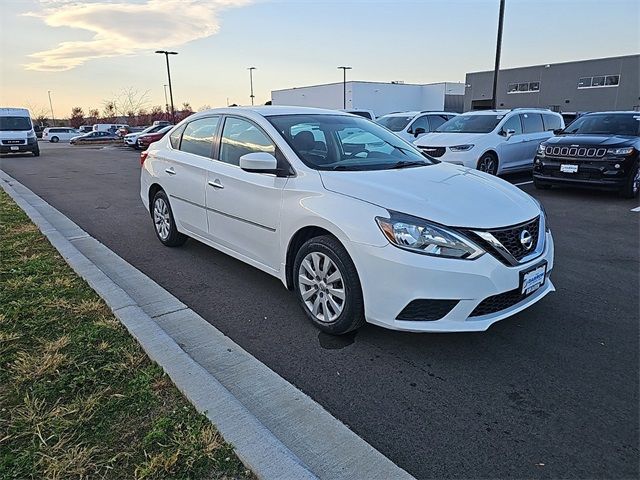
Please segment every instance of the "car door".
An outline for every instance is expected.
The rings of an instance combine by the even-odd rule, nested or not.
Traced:
[[[550,136],[550,133],[545,132],[543,121],[540,113],[525,113],[520,114],[523,128],[523,132],[526,140],[526,148],[523,160],[520,165],[522,167],[530,166],[532,168],[537,149],[542,141]]]
[[[218,153],[208,173],[206,193],[206,202],[210,236],[218,243],[272,270],[278,270],[281,260],[279,254],[279,231],[282,194],[287,178],[268,174],[246,172],[239,167],[240,156],[254,152],[267,152],[272,154],[282,162],[287,162],[278,151],[274,142],[259,126],[247,119],[234,116],[226,116],[221,132]]]
[[[498,153],[501,171],[506,171],[521,168],[526,159],[527,151],[527,140],[524,134],[520,115],[516,114],[506,119],[503,125],[499,130],[499,134],[502,138],[498,148]],[[509,130],[515,132],[510,136],[506,136]]]
[[[212,163],[212,152],[220,120],[220,115],[197,118],[173,134],[170,139],[169,148],[161,148],[157,150],[156,157],[159,166],[157,174],[169,198],[176,222],[182,231],[195,236],[208,237],[208,223],[205,196],[207,173]]]

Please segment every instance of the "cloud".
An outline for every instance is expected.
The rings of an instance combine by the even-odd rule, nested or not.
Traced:
[[[64,27],[88,31],[93,33],[92,39],[62,42],[54,48],[29,55],[34,61],[24,66],[29,70],[46,71],[62,71],[69,70],[93,59],[130,55],[159,49],[174,48],[188,42],[213,35],[219,30],[218,13],[223,9],[247,5],[254,0],[143,0],[135,3],[120,1],[99,0],[79,3],[72,0],[41,0],[42,11],[32,12],[26,15],[42,18],[47,25],[53,27]]]

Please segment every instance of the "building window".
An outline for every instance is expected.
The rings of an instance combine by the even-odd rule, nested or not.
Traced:
[[[579,78],[577,89],[591,88],[614,87],[618,87],[620,80],[620,75],[599,75],[597,76],[589,77],[585,77]]]
[[[509,83],[507,87],[507,93],[510,94],[521,93],[540,92],[540,82],[536,81],[536,82]]]

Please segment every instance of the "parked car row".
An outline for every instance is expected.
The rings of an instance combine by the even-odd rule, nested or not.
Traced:
[[[640,144],[640,112],[603,112],[581,113],[567,128],[561,114],[546,109],[530,108],[518,108],[511,110],[472,111],[457,115],[444,112],[409,112],[389,114],[378,118],[377,122],[413,144],[428,156],[446,162],[480,170],[493,175],[533,169],[535,186],[539,188],[549,188],[553,185],[572,185],[597,187],[618,190],[624,197],[636,197],[640,188],[639,158]],[[451,116],[444,122],[444,116]]]
[[[147,135],[152,134],[158,133],[162,130],[169,131],[164,129],[168,126],[173,126],[165,122],[161,123],[156,123],[137,132],[133,132],[128,134],[123,137],[124,144],[130,147],[138,149],[142,148],[142,146],[139,142],[139,140]],[[150,142],[145,144],[148,146]],[[163,137],[160,136],[158,139]]]

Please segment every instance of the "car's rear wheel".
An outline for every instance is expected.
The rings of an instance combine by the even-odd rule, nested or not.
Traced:
[[[640,189],[640,160],[635,165],[630,174],[624,187],[620,191],[620,195],[625,198],[634,198],[638,196]]]
[[[59,137],[55,136],[54,136],[50,138],[50,142],[54,143],[58,143],[59,141]]]
[[[155,195],[152,203],[151,214],[153,219],[155,232],[159,240],[166,246],[171,247],[175,247],[183,245],[188,237],[177,230],[174,218],[168,198],[164,191],[160,190]]]
[[[486,173],[493,175],[497,175],[499,162],[497,156],[490,152],[486,152],[488,153],[483,154],[479,160],[478,159],[477,169]]]
[[[313,238],[304,243],[297,253],[293,268],[294,284],[297,297],[306,315],[316,327],[325,332],[336,335],[344,334],[359,328],[365,323],[363,298],[359,278],[354,264],[343,245],[335,238],[327,235]]]

